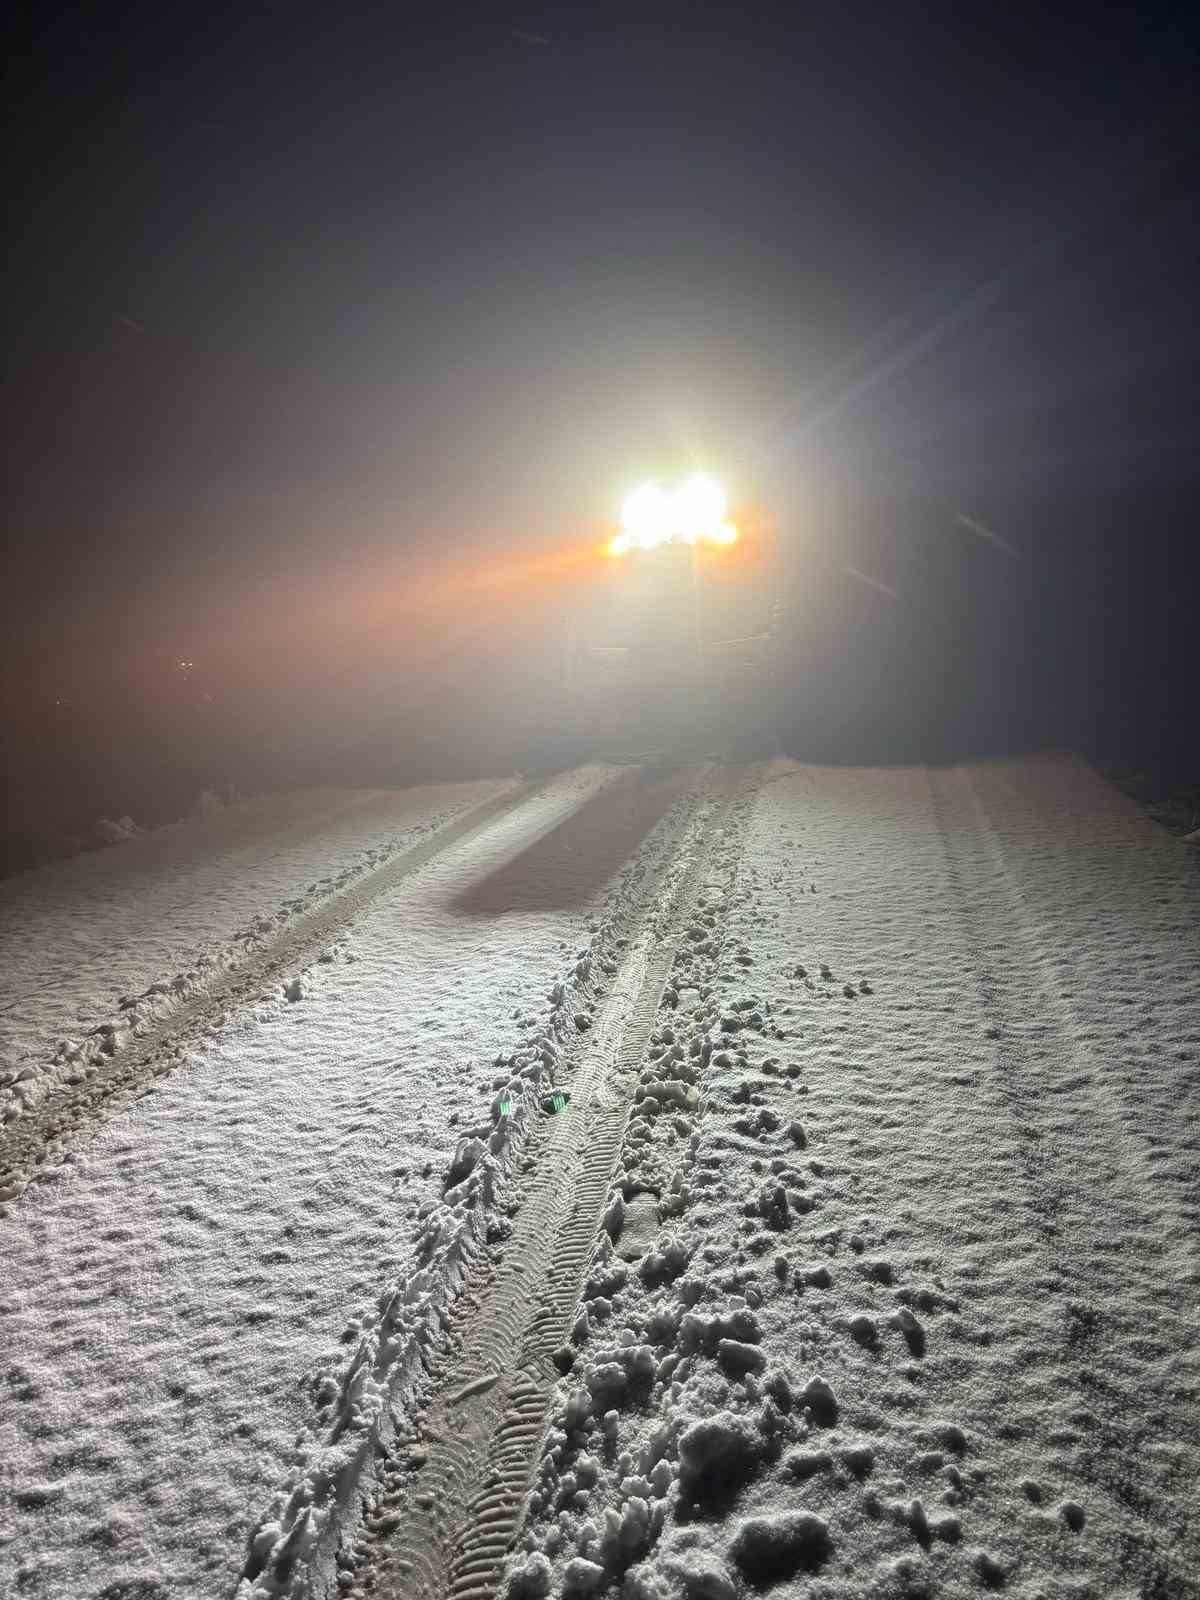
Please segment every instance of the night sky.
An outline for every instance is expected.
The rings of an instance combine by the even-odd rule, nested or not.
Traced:
[[[6,299],[2,701],[15,762],[58,698],[103,700],[135,724],[181,654],[198,659],[215,692],[249,706],[257,683],[301,709],[421,671],[484,620],[527,639],[564,577],[554,557],[600,540],[631,482],[704,464],[778,531],[793,600],[811,605],[787,705],[796,741],[854,724],[862,751],[887,728],[969,730],[971,744],[1037,741],[1184,750],[1197,681],[1196,420],[1200,394],[1197,26],[1188,6],[857,5],[500,8],[342,4],[175,5],[30,5],[8,36],[17,84],[9,99],[10,287]]]

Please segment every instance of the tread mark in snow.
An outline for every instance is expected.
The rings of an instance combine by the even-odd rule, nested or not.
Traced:
[[[310,963],[376,899],[455,844],[530,800],[553,780],[549,779],[508,790],[471,808],[437,832],[320,904],[312,913],[288,924],[279,937],[250,959],[218,973],[214,979],[122,1048],[106,1054],[103,1074],[75,1086],[64,1082],[20,1120],[0,1129],[0,1184],[15,1184],[18,1193],[45,1164],[52,1153],[60,1160],[65,1147],[78,1145],[104,1121],[147,1090],[158,1077],[184,1061],[186,1041],[227,1022],[229,1008],[253,1002],[274,981],[283,991],[285,974]],[[287,985],[289,1000],[301,998],[302,984],[294,977]]]
[[[493,1593],[499,1569],[515,1535],[537,1462],[557,1373],[552,1358],[571,1326],[602,1219],[613,1172],[632,1107],[638,1072],[694,897],[704,889],[708,845],[727,828],[736,803],[758,784],[762,769],[714,773],[712,806],[688,856],[670,863],[652,891],[571,1082],[571,1117],[551,1116],[541,1126],[536,1175],[523,1203],[506,1257],[467,1330],[461,1365],[510,1368],[497,1391],[484,1397],[481,1378],[434,1402],[429,1415],[430,1454],[420,1478],[422,1492],[393,1543],[375,1548],[370,1592],[394,1600],[484,1600]]]
[[[1150,1201],[1155,1189],[1141,1152],[1122,1127],[1116,1090],[1080,1032],[1075,1014],[1054,978],[1054,963],[1030,921],[1015,870],[969,769],[929,773],[933,808],[950,877],[956,889],[966,951],[986,1015],[998,1073],[990,1087],[1009,1112],[1035,1225],[1058,1276],[1073,1296],[1065,1306],[1065,1342],[1086,1349],[1087,1363],[1070,1367],[1089,1435],[1075,1456],[1075,1469],[1107,1502],[1125,1548],[1120,1559],[1148,1585],[1172,1569],[1173,1593],[1186,1593],[1184,1573],[1194,1569],[1180,1467],[1155,1456],[1145,1418],[1158,1413],[1156,1428],[1168,1438],[1186,1439],[1190,1425],[1175,1400],[1187,1378],[1177,1357],[1166,1365],[1140,1356],[1129,1332],[1154,1304],[1170,1246],[1161,1234],[1164,1203]],[[1106,1233],[1122,1237],[1129,1311],[1122,1327],[1109,1326],[1086,1309],[1102,1262],[1092,1221],[1101,1194]],[[1086,1146],[1074,1149],[1075,1171],[1063,1165],[1053,1136],[1057,1127],[1071,1125],[1088,1130]],[[1188,1240],[1186,1255],[1196,1258],[1182,1214],[1171,1202],[1176,1238]],[[1154,1548],[1165,1524],[1174,1547],[1169,1555]],[[1182,1353],[1188,1342],[1182,1330],[1167,1343]],[[1013,958],[1002,966],[993,956],[1000,947]],[[980,874],[980,863],[990,859],[991,871]]]

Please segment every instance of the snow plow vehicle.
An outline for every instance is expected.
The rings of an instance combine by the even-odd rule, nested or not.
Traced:
[[[566,664],[568,696],[580,726],[617,743],[632,738],[635,749],[668,749],[695,742],[723,744],[758,729],[769,712],[773,649],[779,616],[767,539],[761,528],[748,534],[729,518],[725,494],[712,478],[696,476],[670,492],[653,483],[634,490],[624,502],[620,530],[608,545],[605,577],[599,597],[572,618]]]

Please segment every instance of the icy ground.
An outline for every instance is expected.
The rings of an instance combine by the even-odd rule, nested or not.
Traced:
[[[956,769],[825,769],[773,763],[719,846],[654,1026],[578,1314],[571,1319],[526,1515],[500,1586],[513,1595],[622,1593],[626,1600],[728,1600],[765,1589],[787,1596],[983,1595],[1170,1600],[1200,1594],[1194,1491],[1200,1475],[1200,916],[1200,874],[1190,853],[1075,760],[1051,758]],[[682,837],[702,777],[586,768],[556,780],[407,877],[302,975],[291,1003],[273,992],[192,1047],[182,1066],[19,1197],[0,1221],[0,1595],[133,1600],[256,1593],[366,1591],[381,1539],[421,1507],[421,1449],[388,1490],[398,1510],[358,1531],[351,1472],[374,1494],[372,1450],[421,1430],[432,1352],[455,1383],[453,1300],[464,1266],[503,1250],[490,1186],[518,1185],[499,1129],[482,1157],[462,1132],[491,1119],[508,1070],[530,1085],[589,1038],[594,964],[617,970],[623,917]],[[222,840],[210,818],[155,867],[142,840],[5,884],[7,1065],[45,1060],[59,1034],[197,963],[240,958],[235,933],[355,873],[494,792],[477,787],[350,798]]]

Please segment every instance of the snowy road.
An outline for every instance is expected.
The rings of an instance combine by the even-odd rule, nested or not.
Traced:
[[[765,985],[785,978],[784,952],[808,968],[793,1055],[803,1066],[812,1147],[820,1154],[813,1245],[833,1275],[809,1347],[853,1416],[883,1419],[875,1443],[876,1494],[913,1528],[912,1503],[949,1500],[966,1545],[980,1539],[992,1569],[1060,1594],[1193,1595],[1200,1568],[1194,1493],[1200,1458],[1200,1364],[1194,1332],[1200,1301],[1200,877],[1186,851],[1074,759],[1051,759],[926,772],[799,769],[764,797],[746,853],[754,896],[734,917]],[[873,1524],[859,1488],[827,1483],[806,1501],[845,1529],[857,1562],[882,1554],[895,1533]],[[768,846],[787,837],[815,894],[782,902]],[[887,1323],[900,1301],[926,1325],[908,1349]],[[938,1421],[951,1421],[968,1443],[961,1459],[939,1442]],[[923,1565],[953,1569],[952,1555],[935,1541]],[[873,993],[846,997],[864,978]]]
[[[626,1600],[724,1600],[765,1584],[825,1595],[979,1594],[1176,1597],[1200,1593],[1191,1495],[1200,1470],[1200,1252],[1200,876],[1186,850],[1069,757],[951,769],[577,770],[469,826],[470,808],[505,801],[505,785],[351,797],[218,841],[199,826],[162,874],[135,856],[65,864],[5,886],[18,970],[9,965],[9,1059],[41,1062],[73,1014],[109,1016],[114,998],[85,909],[102,901],[117,937],[109,977],[135,993],[209,958],[243,960],[236,929],[312,910],[424,841],[430,858],[387,884],[283,998],[277,985],[238,1008],[152,1088],[22,1194],[0,1221],[6,1275],[0,1297],[0,1592],[48,1599],[295,1594],[463,1595],[624,1592]],[[550,1079],[572,1096],[564,1115],[540,1109]]]
[[[516,781],[420,788],[395,792],[314,790],[253,800],[213,814],[136,836],[118,847],[0,883],[0,1046],[6,1070],[0,1074],[0,1110],[8,1130],[34,1106],[96,1074],[115,1034],[117,1044],[148,1031],[231,975],[360,881],[453,823],[519,794]]]
[[[33,1185],[6,1226],[5,1345],[17,1354],[6,1374],[0,1450],[8,1472],[3,1553],[25,1594],[100,1594],[115,1553],[144,1584],[174,1595],[228,1592],[236,1582],[251,1525],[289,1474],[297,1434],[312,1417],[313,1393],[299,1386],[387,1285],[411,1273],[415,1210],[453,1154],[457,1124],[479,1108],[478,1079],[500,1049],[520,1039],[520,1022],[544,1018],[548,986],[587,938],[612,879],[686,784],[686,775],[646,784],[635,775],[588,768],[552,784],[520,810],[442,855],[364,916],[333,962],[311,968],[300,1004],[269,996],[202,1045],[138,1107],[122,1116],[52,1180]]]

